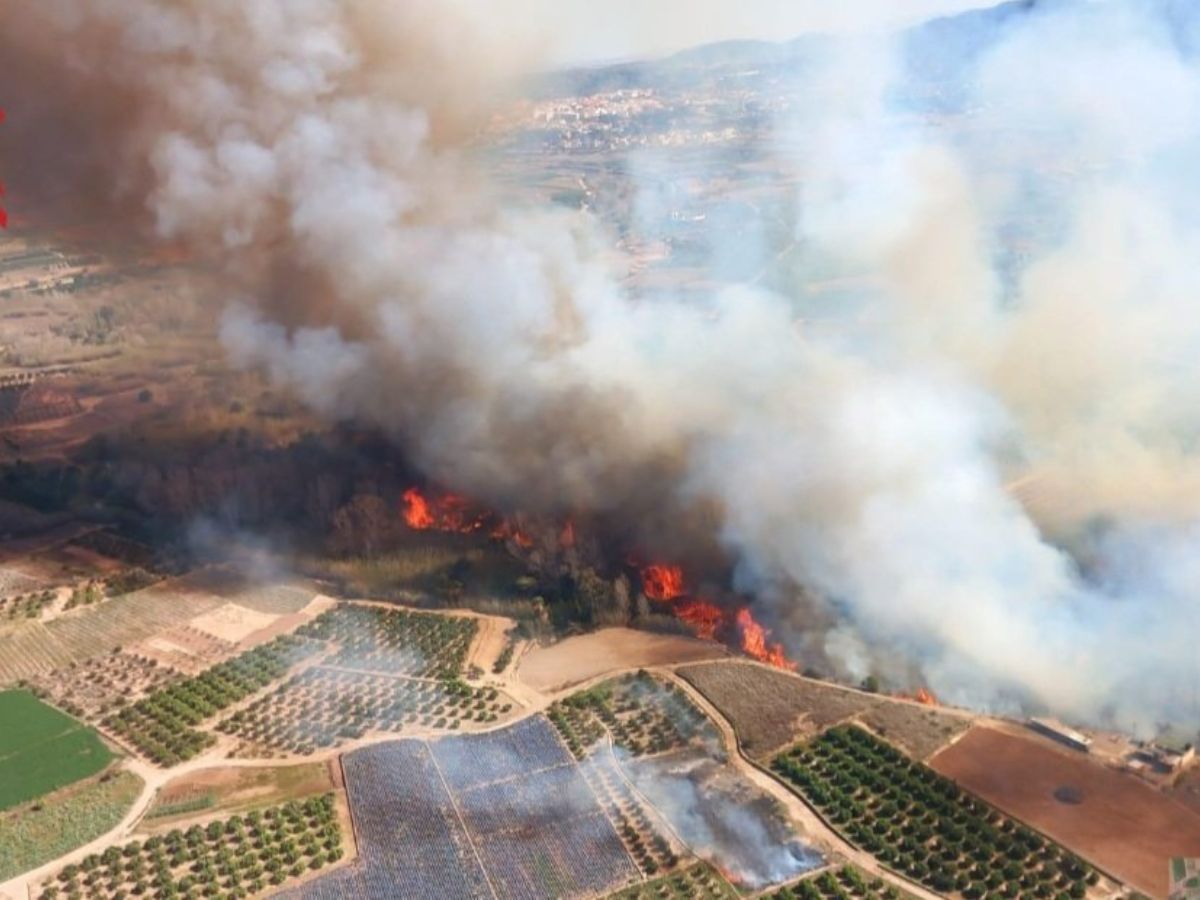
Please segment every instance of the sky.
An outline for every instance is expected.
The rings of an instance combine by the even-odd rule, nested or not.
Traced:
[[[844,31],[906,24],[937,15],[996,4],[1000,0],[604,0],[504,0],[511,22],[543,22],[551,63],[576,64],[662,54],[710,42],[736,38],[784,40],[813,31]],[[479,0],[490,5],[496,0]]]

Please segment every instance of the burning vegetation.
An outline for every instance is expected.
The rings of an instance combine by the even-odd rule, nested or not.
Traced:
[[[463,496],[452,493],[442,493],[430,498],[417,487],[411,487],[402,494],[402,515],[407,526],[416,531],[432,531],[463,534],[485,533],[498,540],[511,541],[524,548],[531,547],[533,542],[516,524],[479,507]],[[569,522],[563,532],[565,545],[566,535],[574,541],[573,528]]]
[[[698,637],[710,640],[722,638],[734,643],[750,657],[778,668],[795,671],[798,665],[788,659],[781,643],[769,643],[770,632],[754,619],[749,607],[743,606],[734,612],[709,600],[687,595],[682,567],[663,563],[654,563],[643,567],[640,572],[643,591],[648,598],[663,603],[669,603],[673,614],[692,628]]]
[[[649,599],[662,602],[674,600],[684,594],[684,580],[682,568],[677,566],[661,564],[652,564],[643,568],[641,572],[643,591]]]
[[[637,571],[644,597],[656,604],[668,607],[670,614],[683,623],[700,639],[721,641],[739,649],[751,658],[785,670],[797,670],[797,664],[789,660],[781,643],[770,641],[770,631],[757,621],[747,605],[722,602],[690,592],[682,565],[665,562],[638,563],[630,561]],[[406,526],[415,531],[485,536],[508,543],[510,550],[516,552],[552,544],[573,560],[577,554],[577,524],[569,518],[546,529],[546,541],[537,540],[511,520],[498,515],[459,494],[429,491],[413,486],[404,491],[401,498],[401,513]]]

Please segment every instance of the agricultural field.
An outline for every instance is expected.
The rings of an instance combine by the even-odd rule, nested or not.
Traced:
[[[213,896],[232,897],[259,894],[274,886],[315,873],[336,863],[344,853],[334,794],[328,794],[210,822],[204,828],[198,825],[118,846],[87,857],[78,865],[67,865],[43,886],[38,898],[81,897],[103,900],[130,896]]]
[[[33,620],[18,620],[11,623],[0,623],[0,686],[11,685],[25,679],[33,678],[69,664],[75,660],[75,656],[56,639],[44,623]],[[104,652],[111,647],[97,652]]]
[[[581,764],[580,770],[610,820],[614,824],[621,839],[642,874],[648,878],[673,869],[679,864],[681,848],[676,848],[666,836],[666,830],[657,811],[651,811],[634,791],[611,748],[605,747],[595,752]]]
[[[119,705],[133,702],[179,678],[179,674],[146,656],[118,650],[39,676],[31,681],[32,688],[41,695],[49,697],[56,705],[72,714],[93,718],[103,716]]]
[[[37,591],[0,597],[0,620],[39,619],[56,598],[56,592],[51,589]]]
[[[117,826],[132,807],[143,787],[143,781],[132,773],[120,772],[88,780],[41,798],[36,802],[0,813],[0,882],[43,865],[101,836]]]
[[[366,747],[348,754],[343,761],[349,800],[354,818],[359,857],[353,864],[278,896],[280,900],[379,900],[398,896],[418,900],[446,900],[450,898],[491,898],[488,881],[427,744],[414,739]]]
[[[286,895],[292,898],[405,898],[496,897],[511,900],[584,896],[608,891],[640,878],[638,871],[577,766],[545,719],[535,716],[506,729],[482,735],[448,737],[432,742],[409,740],[371,746],[353,752],[343,759],[361,857],[356,864]]]
[[[431,745],[435,757],[498,897],[508,898],[577,896],[611,889],[640,877],[625,847],[572,758],[562,746],[548,722],[540,716],[527,719],[508,729],[483,735],[446,738]]]
[[[870,877],[851,865],[845,865],[835,870],[828,870],[817,875],[761,895],[760,900],[847,900],[852,897],[861,900],[899,900],[911,896],[893,885],[886,884],[882,879]]]
[[[73,663],[110,653],[115,648],[132,645],[222,604],[222,599],[209,595],[181,593],[162,584],[143,591],[82,607],[42,623],[28,620],[8,626],[0,625],[0,685],[37,677]]]
[[[343,604],[300,629],[298,633],[307,637],[335,643],[339,650],[327,663],[334,667],[410,677],[442,679],[459,677],[479,623],[473,618],[438,615],[378,607]]]
[[[217,730],[240,738],[234,755],[260,757],[309,754],[360,738],[370,732],[401,732],[407,729],[457,730],[461,727],[495,722],[512,712],[514,704],[494,688],[475,688],[456,678],[437,681],[353,671],[318,665],[306,669],[216,726]]]
[[[744,751],[761,761],[798,739],[804,739],[838,723],[857,718],[917,759],[924,759],[970,727],[971,718],[952,711],[945,711],[821,682],[746,662],[733,661],[724,663],[701,664],[682,667],[677,673],[708,698],[733,725]]]
[[[1000,815],[965,793],[953,782],[858,727],[838,726],[775,757],[772,770],[794,786],[848,839],[894,869],[944,895],[976,900],[982,896],[1083,898],[1100,877],[1088,864],[1031,830]]]
[[[97,733],[80,722],[45,704],[28,691],[17,690],[0,693],[0,774],[0,811],[95,774],[105,768],[115,758]]]
[[[623,628],[605,628],[585,635],[574,636],[545,647],[536,647],[521,658],[517,671],[520,680],[537,690],[553,691],[606,674],[630,669],[728,657],[728,650],[716,643],[674,634],[662,634]]]
[[[719,867],[728,881],[747,891],[784,883],[826,865],[824,855],[794,826],[782,804],[734,766],[714,760],[706,750],[687,749],[668,754],[622,760],[622,769],[638,793],[663,814],[674,832],[697,856]]]
[[[598,742],[607,737],[618,747],[635,756],[660,754],[690,746],[703,746],[716,757],[724,757],[719,733],[705,715],[691,703],[682,690],[643,671],[610,681],[556,703],[549,710],[548,717],[577,759],[584,759]]]
[[[196,726],[284,675],[290,667],[321,649],[320,643],[293,636],[283,636],[211,668],[201,675],[177,682],[113,713],[104,720],[104,725],[158,765],[172,765],[195,756],[214,742],[212,734],[197,730]]]
[[[1200,813],[1157,791],[1139,779],[1105,767],[1074,751],[1062,749],[1032,734],[1025,736],[980,726],[932,760],[933,768],[999,809],[1026,822],[1149,896],[1166,896],[1168,865],[1170,857],[1200,857]]]
[[[8,597],[21,594],[33,593],[45,589],[45,584],[39,579],[7,567],[0,567],[0,597]]]
[[[1193,900],[1200,895],[1200,859],[1172,858],[1170,865],[1170,900]]]
[[[714,869],[706,863],[697,863],[681,871],[645,883],[630,887],[610,895],[609,900],[737,900],[741,895]]]
[[[285,766],[241,767],[215,767],[180,776],[160,788],[152,805],[139,824],[139,830],[146,832],[162,832],[182,820],[244,812],[329,792],[336,788],[328,762]]]

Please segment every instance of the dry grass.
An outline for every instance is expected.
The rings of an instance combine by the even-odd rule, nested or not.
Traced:
[[[815,681],[747,662],[734,662],[690,666],[680,669],[678,673],[709,698],[733,725],[745,750],[755,758],[763,758],[797,740],[806,738],[853,717],[917,759],[926,759],[971,725],[969,716]]]
[[[931,756],[970,727],[971,719],[967,716],[941,712],[934,708],[904,703],[884,702],[872,707],[860,716],[861,721],[883,738],[903,749],[916,759],[924,760]]]
[[[678,673],[707,697],[732,724],[744,749],[753,757],[764,758],[799,738],[812,734],[883,703],[880,698],[802,678],[751,663],[730,662],[694,665],[679,669]]]
[[[161,831],[176,827],[182,822],[265,807],[324,793],[336,789],[328,762],[284,766],[246,768],[224,767],[203,770],[178,777],[162,787],[138,828],[144,831]]]

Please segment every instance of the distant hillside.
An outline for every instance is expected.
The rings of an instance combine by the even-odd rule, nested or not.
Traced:
[[[802,74],[805,67],[818,63],[823,54],[830,52],[835,37],[809,35],[787,42],[740,40],[692,48],[662,59],[562,71],[544,76],[532,90],[536,96],[579,96],[630,88],[695,88],[734,77],[768,77],[784,71],[791,75]],[[995,6],[934,19],[906,30],[902,35],[905,61],[915,83],[951,88],[969,75],[974,62],[1028,18],[1073,7],[1082,9],[1116,0],[1009,0]],[[1137,4],[1160,19],[1183,53],[1192,54],[1200,50],[1200,2],[1196,0],[1119,0]]]
[[[580,96],[623,89],[692,87],[749,72],[763,78],[784,70],[794,74],[820,61],[833,45],[834,38],[823,35],[808,35],[786,42],[743,40],[722,42],[689,49],[661,59],[621,63],[613,65],[565,70],[544,76],[534,89],[537,96]],[[952,76],[1002,34],[1012,23],[1039,7],[1080,0],[1010,0],[997,6],[933,20],[911,28],[904,35],[906,54],[917,75],[942,78]]]

